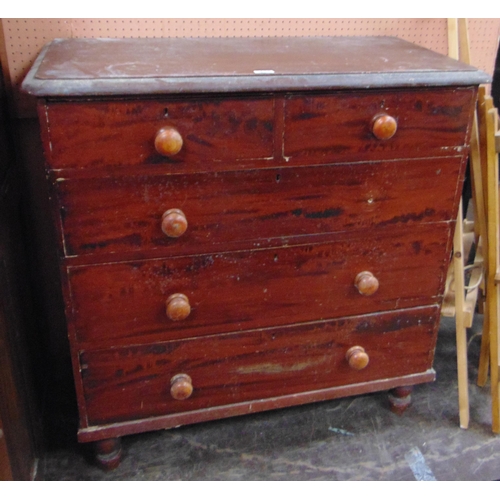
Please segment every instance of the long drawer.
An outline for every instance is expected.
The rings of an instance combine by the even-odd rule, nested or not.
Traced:
[[[261,400],[273,397],[362,383],[424,372],[431,368],[440,308],[434,306],[381,314],[345,318],[333,321],[311,323],[292,327],[270,329],[146,345],[130,346],[114,349],[82,351],[79,355],[88,426],[215,407],[244,401]],[[361,347],[367,366],[352,359],[354,347]],[[177,385],[179,381],[192,387],[192,393]]]
[[[71,318],[77,341],[98,346],[129,342],[134,338],[144,342],[189,337],[288,324],[430,304],[440,300],[449,254],[448,241],[452,224],[438,223],[417,225],[401,229],[353,233],[343,239],[262,250],[245,251],[73,267],[67,268],[72,304]],[[378,281],[378,289],[369,295],[362,295],[355,283],[362,272],[369,272]],[[167,307],[177,297],[173,314]]]
[[[162,248],[166,255],[212,252],[251,242],[253,246],[264,245],[266,239],[408,224],[453,220],[456,216],[457,180],[464,162],[459,156],[434,159],[334,165],[313,167],[242,170],[202,174],[104,177],[74,180],[58,179],[55,183],[60,209],[65,251],[67,256],[141,251]],[[164,232],[163,225],[174,209],[181,210],[185,224],[180,235],[169,235]]]

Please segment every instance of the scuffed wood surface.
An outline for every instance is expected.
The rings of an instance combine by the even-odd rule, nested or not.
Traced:
[[[278,168],[185,175],[119,176],[75,180],[62,178],[54,180],[63,229],[66,256],[101,254],[110,260],[113,253],[161,250],[165,256],[209,252],[240,248],[269,246],[269,239],[375,228],[410,226],[421,223],[453,220],[457,213],[453,212],[457,190],[457,178],[462,175],[463,160],[460,156],[451,158],[293,168]],[[165,210],[180,208],[187,218],[188,230],[178,238],[167,237],[161,230],[161,217]]]
[[[234,415],[430,381],[439,312],[451,250],[451,238],[464,176],[477,79],[485,76],[443,58],[428,60],[403,57],[394,69],[394,40],[384,56],[360,39],[345,41],[358,56],[346,65],[345,52],[327,55],[309,74],[289,73],[289,62],[296,68],[300,58],[275,56],[282,65],[281,75],[247,75],[247,61],[263,60],[257,51],[248,59],[232,57],[204,74],[188,73],[195,59],[182,61],[168,76],[160,66],[154,79],[147,68],[107,67],[111,74],[87,71],[95,62],[99,68],[110,54],[86,59],[75,87],[71,65],[80,59],[62,58],[61,72],[68,74],[59,96],[39,102],[46,162],[61,244],[61,263],[80,414],[80,440],[91,440]],[[193,381],[193,394],[182,402],[170,398],[170,380],[181,373]],[[161,232],[162,214],[173,208],[185,218],[175,239]],[[344,355],[356,344],[371,358],[366,369],[352,370]],[[379,287],[371,296],[361,296],[354,283],[361,272],[371,272]],[[379,115],[390,115],[391,131],[383,140],[374,136],[372,123]],[[180,152],[167,158],[155,151],[155,136],[163,128],[161,149],[173,151],[165,137],[173,137]],[[49,57],[39,76],[51,87],[57,64]],[[113,42],[123,57],[134,42]],[[335,75],[321,73],[322,63],[335,65]],[[136,45],[138,55],[144,47],[156,47],[154,39]],[[305,40],[295,42],[311,48],[322,42]],[[85,48],[104,46],[93,42],[74,42]],[[236,75],[223,73],[236,61]],[[119,93],[126,81],[131,98]],[[409,46],[401,44],[398,50],[403,55]],[[208,60],[194,70],[203,72]],[[113,96],[104,98],[115,83]],[[92,98],[80,97],[91,89]]]
[[[173,100],[168,98],[157,100],[150,100],[86,102],[63,102],[49,103],[45,110],[47,123],[49,146],[46,151],[51,169],[88,169],[105,172],[107,167],[115,165],[121,167],[157,163],[164,164],[164,173],[171,171],[169,164],[178,165],[180,172],[216,170],[219,161],[242,160],[273,157],[274,145],[274,99],[249,97],[245,99],[200,98],[196,99]],[[154,148],[155,134],[164,126],[174,126],[182,136],[184,143],[180,152],[172,157],[161,156]]]
[[[368,233],[354,233],[340,240],[332,239],[322,244],[293,246],[257,251],[246,251],[76,267],[70,267],[68,271],[73,309],[72,320],[78,341],[91,345],[110,345],[114,342],[149,342],[161,339],[174,339],[301,322],[429,304],[440,300],[449,256],[448,240],[451,229],[450,224],[426,224],[398,230],[393,229]],[[191,313],[185,320],[173,322],[166,317],[165,302],[172,293],[184,293],[191,303]],[[380,282],[379,290],[370,297],[363,297],[355,287],[355,277],[362,271],[371,271]]]
[[[291,95],[283,102],[272,97],[221,98],[161,99],[128,101],[76,102],[51,102],[39,112],[47,127],[47,160],[51,169],[62,170],[83,169],[106,173],[113,166],[123,169],[130,166],[163,164],[165,173],[214,171],[236,167],[235,163],[258,161],[260,166],[268,166],[271,161],[293,165],[305,160],[310,164],[454,155],[460,155],[466,144],[471,107],[475,98],[474,87],[460,90],[415,90],[353,93],[343,92],[317,96]],[[181,152],[171,157],[164,157],[154,149],[155,134],[164,126],[176,127],[184,142]],[[398,126],[396,134],[389,140],[378,140],[372,133],[372,120],[383,112],[396,118]],[[284,136],[275,144],[275,133],[284,128]],[[222,166],[220,162],[234,162]]]
[[[333,321],[194,339],[104,350],[81,352],[80,363],[85,389],[89,425],[140,419],[158,415],[182,412],[280,396],[347,385],[424,372],[431,368],[439,309],[435,306],[383,314],[338,319]],[[183,401],[174,400],[170,394],[170,379],[178,373],[186,373],[192,378],[194,390],[191,397]],[[370,357],[370,362],[365,369],[359,371],[351,369],[344,355],[353,345],[363,345]]]
[[[82,38],[55,40],[43,50],[23,83],[23,90],[38,96],[105,95],[155,94],[160,93],[271,91],[298,89],[324,89],[414,86],[476,85],[489,80],[489,76],[477,69],[411,43],[392,37],[234,37],[226,38],[217,36],[206,38],[182,38],[94,39]]]
[[[392,158],[413,158],[460,154],[464,146],[468,131],[471,110],[475,97],[474,88],[456,90],[380,91],[376,93],[362,93],[316,96],[293,96],[285,100],[285,121],[284,156],[313,163],[335,161],[371,161]],[[387,114],[397,120],[397,131],[392,138],[385,140],[377,139],[372,132],[372,119],[381,114]]]

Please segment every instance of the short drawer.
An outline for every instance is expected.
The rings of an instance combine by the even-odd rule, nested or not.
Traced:
[[[432,367],[433,355],[440,309],[435,306],[286,327],[169,342],[104,350],[84,351],[80,353],[80,365],[88,426],[191,411],[244,402],[350,385],[424,372]]]
[[[45,151],[49,167],[53,169],[93,169],[98,171],[115,166],[122,167],[146,164],[164,163],[166,167],[181,164],[181,171],[189,171],[205,169],[215,162],[243,160],[272,157],[274,140],[274,101],[270,99],[249,98],[247,99],[155,100],[50,102],[42,108],[41,117],[44,122],[46,142]],[[160,155],[155,146],[161,130],[165,131],[159,140],[163,144]],[[173,153],[180,144],[180,151]]]
[[[284,156],[289,158],[292,163],[305,160],[316,163],[339,161],[355,161],[423,157],[441,155],[458,154],[465,148],[475,95],[474,89],[447,89],[443,90],[387,91],[349,93],[339,93],[327,95],[291,96],[285,102]]]
[[[259,250],[222,253],[87,266],[69,267],[68,274],[72,306],[71,321],[78,341],[95,345],[107,345],[139,339],[146,341],[173,339],[273,326],[430,304],[439,301],[449,257],[449,238],[452,224],[437,223],[418,225],[398,230],[344,234],[342,239],[320,243]],[[371,295],[362,295],[356,285],[359,274],[369,271],[379,283]],[[363,284],[376,283],[369,277]]]
[[[274,168],[199,174],[159,176],[108,177],[84,179],[56,179],[55,186],[60,208],[65,252],[67,256],[146,251],[160,248],[172,255],[212,252],[223,249],[267,245],[266,240],[276,238],[431,222],[452,220],[456,217],[457,179],[463,175],[463,160],[457,156],[446,158],[292,168]]]

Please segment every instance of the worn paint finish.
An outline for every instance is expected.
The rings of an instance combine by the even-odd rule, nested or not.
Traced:
[[[292,162],[299,159],[313,164],[332,161],[368,161],[397,158],[411,158],[440,156],[449,153],[450,148],[463,147],[470,118],[470,110],[475,98],[474,88],[455,90],[431,90],[360,92],[355,93],[316,95],[309,97],[291,95],[285,102],[285,128],[284,155]],[[394,136],[386,140],[377,139],[372,130],[374,118],[386,114],[397,121],[397,129]]]
[[[177,166],[181,172],[215,169],[214,163],[231,160],[240,161],[273,157],[274,100],[264,96],[241,99],[193,98],[173,101],[170,97],[153,100],[78,102],[54,102],[47,105],[47,122],[49,146],[49,162],[52,169],[82,169],[105,173],[109,167],[116,166],[121,168],[145,164],[160,164],[165,174]],[[156,151],[154,145],[155,136],[160,129],[167,126],[173,126],[182,136],[184,143],[180,152],[173,156],[163,156]]]
[[[109,439],[126,434],[431,381],[436,330],[464,173],[477,84],[486,80],[484,74],[462,64],[394,39],[304,39],[213,40],[208,42],[173,40],[57,41],[40,56],[24,87],[47,100],[38,104],[47,169],[60,239],[61,267],[80,416],[79,440]],[[155,152],[155,134],[163,127],[175,127],[182,138],[182,150],[171,157]],[[187,232],[172,240],[161,233],[161,214],[174,207],[183,211],[187,220]],[[183,294],[189,302],[189,316],[173,322],[165,314],[165,301],[173,294]],[[194,385],[192,395],[181,402],[169,396],[172,376],[186,373]],[[382,141],[373,135],[372,122],[380,113],[390,115],[398,124],[394,136]],[[377,293],[363,297],[354,285],[357,274],[369,270],[379,282]],[[346,360],[346,351],[360,345],[370,357],[368,367],[354,371]],[[170,57],[154,57],[161,46]],[[266,56],[277,64],[263,67]]]
[[[432,349],[435,339],[439,307],[433,306],[394,312],[283,327],[161,343],[99,350],[86,350],[80,353],[88,414],[90,425],[99,425],[115,421],[135,420],[165,414],[188,412],[259,399],[268,399],[271,405],[273,397],[291,394],[299,394],[335,386],[352,385],[425,372],[432,365]],[[170,381],[174,374],[190,372],[194,389],[191,398],[178,402],[169,395]],[[357,371],[350,368],[344,356],[350,346],[363,344],[370,357],[370,364],[363,370]],[[385,327],[399,321],[399,328],[386,331]],[[365,326],[361,331],[356,327],[362,322]]]
[[[382,227],[453,220],[457,215],[452,212],[457,184],[463,161],[461,157],[448,157],[441,159],[405,160],[357,164],[335,164],[315,167],[275,168],[243,170],[197,174],[122,176],[56,180],[55,188],[59,201],[67,256],[90,255],[104,255],[114,252],[161,249],[164,255],[172,255],[209,252],[259,245],[264,247],[268,239],[330,233]],[[161,216],[169,208],[180,208],[188,220],[188,230],[179,238],[169,238],[161,230]]]
[[[300,372],[311,366],[319,363],[320,362],[304,361],[302,362],[295,363],[289,366],[277,363],[263,363],[250,366],[236,368],[236,373],[241,374],[267,374],[291,372]]]
[[[449,256],[447,246],[451,225],[445,224],[424,224],[397,230],[390,228],[370,235],[357,232],[331,237],[322,243],[293,245],[283,248],[233,252],[73,267],[68,268],[74,322],[78,341],[96,346],[181,338],[301,322],[429,304],[440,300]],[[173,293],[184,293],[191,303],[191,313],[185,320],[172,322],[165,314],[165,301]],[[370,297],[361,296],[354,284],[358,272],[369,270],[379,279],[379,290]],[[421,250],[415,251],[416,241]]]
[[[39,96],[61,96],[132,95],[165,93],[220,92],[224,93],[308,89],[352,89],[460,85],[476,85],[489,80],[489,76],[477,69],[408,42],[390,37],[352,37],[278,37],[147,38],[131,40],[123,39],[56,39],[42,51],[23,84],[24,90]]]

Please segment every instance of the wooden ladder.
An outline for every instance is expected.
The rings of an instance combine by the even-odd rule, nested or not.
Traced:
[[[500,405],[498,332],[499,322],[499,294],[498,287],[500,282],[499,263],[499,232],[500,228],[499,203],[499,181],[498,154],[500,150],[500,135],[498,129],[498,110],[494,107],[492,97],[481,93],[479,97],[478,107],[480,128],[484,135],[481,139],[481,147],[483,152],[485,189],[487,211],[486,215],[487,221],[486,233],[488,242],[485,263],[485,292],[486,298],[483,331],[477,384],[485,387],[488,377],[488,366],[489,364],[492,407],[492,429],[494,433],[500,433]]]
[[[472,188],[472,202],[474,213],[474,222],[466,220],[462,212],[462,201],[458,213],[453,248],[453,263],[448,274],[442,311],[443,316],[455,316],[456,332],[459,410],[460,427],[466,429],[469,425],[467,337],[466,329],[471,327],[476,306],[482,304],[479,300],[480,287],[485,297],[483,331],[478,381],[478,385],[484,386],[487,380],[489,363],[491,365],[490,374],[492,394],[492,430],[496,433],[500,432],[498,357],[498,286],[500,279],[498,260],[499,251],[498,168],[498,152],[500,144],[500,137],[498,133],[498,111],[494,108],[492,97],[486,95],[486,87],[480,86],[478,96],[478,106],[473,118],[470,145],[470,169]],[[449,55],[470,65],[470,53],[467,24],[467,19],[448,19],[448,33]],[[475,248],[475,257],[468,287],[465,284],[466,262],[473,244]]]

